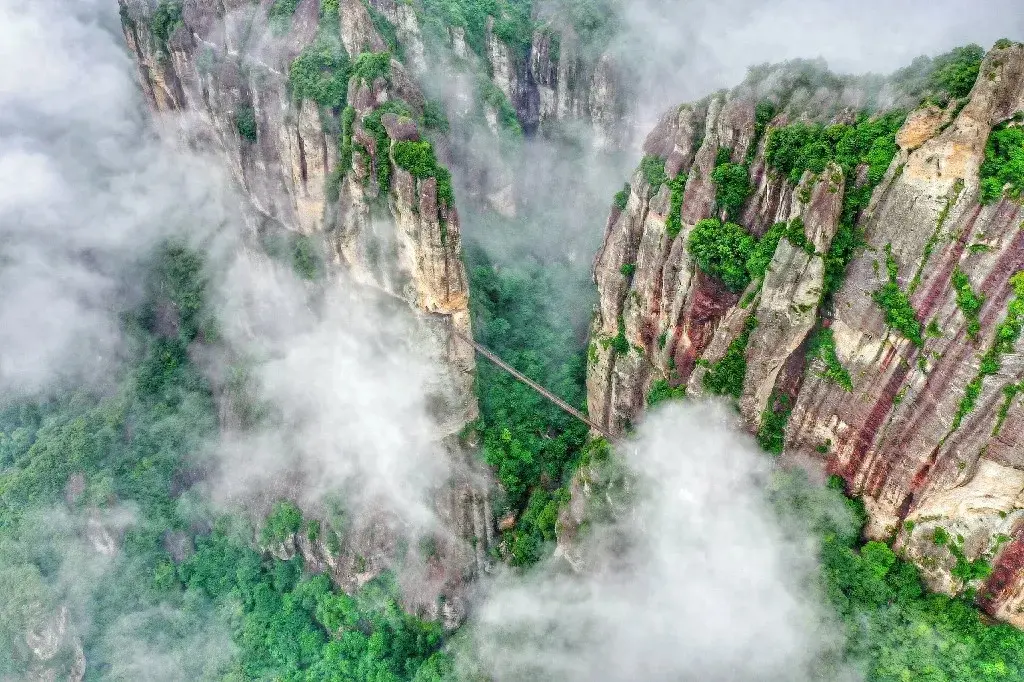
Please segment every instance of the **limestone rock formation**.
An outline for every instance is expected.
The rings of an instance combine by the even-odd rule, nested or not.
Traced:
[[[770,441],[772,427],[784,462],[817,466],[842,477],[851,492],[862,496],[870,515],[867,533],[873,539],[894,539],[900,552],[919,565],[931,587],[951,594],[977,587],[978,601],[991,615],[1024,627],[1024,461],[1019,441],[1024,433],[1024,408],[1016,397],[1024,374],[1019,345],[1021,286],[1011,279],[1024,268],[1024,205],[1008,197],[982,205],[979,173],[991,131],[1024,113],[1024,45],[1003,43],[988,54],[969,97],[944,104],[933,101],[913,110],[895,135],[896,153],[887,167],[871,168],[864,162],[847,172],[833,166],[796,178],[771,166],[764,152],[771,130],[799,120],[849,124],[865,99],[835,85],[786,91],[778,74],[669,112],[645,141],[646,163],[633,175],[625,208],[613,207],[593,273],[601,297],[593,322],[588,379],[590,417],[615,434],[639,420],[654,386],[684,388],[691,397],[718,388],[730,362],[742,372],[728,389],[751,431]],[[701,220],[723,218],[716,168],[745,163],[751,188],[741,209],[731,209],[727,218],[763,245],[772,231],[784,231],[762,277],[753,277],[744,290],[700,269],[687,241]],[[826,292],[830,260],[848,246],[852,231],[842,234],[845,206],[866,190],[856,227],[864,242],[852,250],[841,286]],[[902,295],[912,310],[901,318],[895,309]],[[757,104],[765,100],[775,105],[765,121]]]

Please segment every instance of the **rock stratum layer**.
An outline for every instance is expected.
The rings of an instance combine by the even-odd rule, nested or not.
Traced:
[[[593,273],[601,298],[594,320],[588,377],[590,415],[615,435],[639,419],[648,401],[665,395],[731,393],[750,430],[787,462],[820,467],[843,478],[850,492],[862,496],[870,516],[867,533],[873,539],[895,539],[895,546],[918,565],[932,588],[952,594],[976,587],[978,603],[992,616],[1024,627],[1024,408],[1017,398],[1024,371],[1018,342],[1023,284],[1013,276],[1024,270],[1024,206],[1007,197],[982,203],[981,168],[991,132],[1024,113],[1024,46],[1003,41],[986,56],[969,97],[913,109],[895,135],[894,157],[876,169],[867,163],[788,175],[766,151],[774,130],[798,120],[851,124],[864,97],[832,86],[780,85],[780,74],[669,112],[645,141],[647,159],[612,212]],[[782,231],[763,276],[728,283],[726,274],[705,272],[697,263],[694,232],[723,217],[723,165],[745,165],[751,191],[728,218],[763,245],[770,230]],[[829,262],[838,251],[847,198],[866,187],[870,195],[854,224],[862,242],[850,254],[842,283],[829,292]]]

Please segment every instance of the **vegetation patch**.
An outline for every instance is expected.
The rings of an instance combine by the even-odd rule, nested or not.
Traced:
[[[242,138],[251,142],[257,141],[258,137],[257,123],[254,110],[252,106],[244,105],[237,108],[235,115],[236,128],[239,134]]]
[[[921,260],[908,288],[908,295],[912,295],[919,285],[925,268],[940,238],[943,227],[952,208],[958,199],[964,187],[964,179],[957,179],[954,184],[953,193],[947,200],[936,221],[936,227],[924,248]]]
[[[649,185],[649,196],[653,197],[658,192],[662,185],[668,182],[668,178],[665,168],[665,159],[652,155],[645,155],[642,160],[640,166],[641,171],[644,178]]]
[[[494,470],[506,495],[494,503],[499,516],[511,511],[518,517],[515,529],[506,533],[505,542],[512,562],[522,566],[538,560],[552,535],[556,513],[588,442],[588,428],[498,368],[483,363],[478,367],[476,387],[482,416],[475,426],[481,437],[484,458]],[[471,246],[466,251],[469,263],[471,306],[475,336],[502,358],[579,409],[586,410],[585,378],[587,354],[571,325],[552,325],[549,306],[563,280],[554,266],[493,267],[482,251]]]
[[[972,44],[963,47],[959,47],[935,59],[933,65],[934,70],[931,76],[930,85],[933,89],[947,92],[952,98],[964,98],[968,96],[978,78],[981,65],[985,55],[985,49],[978,45]]]
[[[922,326],[907,296],[897,284],[898,267],[891,251],[891,244],[886,244],[886,258],[889,280],[872,295],[873,300],[881,307],[885,314],[886,324],[897,331],[917,346],[923,346]]]
[[[985,159],[980,169],[981,189],[981,204],[991,204],[1005,196],[1015,200],[1020,200],[1024,186],[1024,129],[1018,122],[1008,122],[995,127],[991,133],[986,144]]]
[[[703,272],[722,281],[729,290],[737,293],[742,291],[750,281],[750,275],[747,269],[747,262],[757,246],[757,240],[739,225],[732,223],[723,223],[715,219],[705,219],[696,224],[690,234],[687,245],[690,253]]]
[[[813,255],[815,247],[806,239],[803,221],[798,217],[789,222],[776,223],[759,239],[750,234],[742,227],[733,223],[722,223],[715,219],[707,219],[699,222],[689,234],[688,249],[703,272],[720,280],[734,293],[742,292],[751,281],[763,279],[781,240],[785,238],[798,247]]]
[[[984,296],[975,293],[971,287],[969,278],[957,265],[952,275],[952,284],[956,292],[956,301],[967,322],[966,331],[971,339],[976,339],[980,331],[979,313],[984,302]]]
[[[627,278],[631,278],[635,274],[636,268],[636,263],[624,263],[620,268],[620,273]]]
[[[389,81],[391,74],[391,52],[386,51],[378,53],[364,52],[357,56],[352,66],[352,76],[358,78],[368,85],[372,85],[379,77]]]
[[[1024,391],[1024,383],[1006,385],[1003,390],[1004,396],[1004,400],[999,409],[996,422],[992,432],[992,436],[998,436],[1008,414],[1013,402],[1020,393]]]
[[[666,231],[669,238],[674,239],[679,235],[682,229],[681,212],[684,197],[685,185],[688,177],[687,174],[679,172],[675,178],[669,181],[669,185],[671,190],[669,214],[666,219]]]
[[[400,60],[404,59],[404,52],[397,36],[397,30],[393,23],[381,12],[374,7],[369,1],[363,0],[363,3],[369,13],[373,26],[383,38],[388,47],[388,50]],[[337,4],[337,0],[327,0],[330,2]],[[338,9],[336,7],[333,11],[337,13]]]
[[[408,171],[417,179],[436,178],[437,182],[437,196],[439,203],[449,207],[454,206],[454,194],[450,171],[438,163],[433,146],[429,141],[400,141],[395,143],[392,152],[396,165]]]
[[[412,112],[405,103],[397,100],[391,100],[384,103],[364,118],[362,122],[364,127],[374,135],[375,140],[376,154],[374,160],[378,184],[382,193],[386,192],[390,189],[391,169],[389,153],[391,140],[382,122],[383,115],[390,113],[399,116],[412,117]]]
[[[712,179],[716,186],[716,202],[718,207],[726,212],[726,216],[734,216],[739,214],[752,190],[749,179],[749,170],[747,165],[726,162],[716,166],[712,174]]]
[[[730,396],[737,399],[741,396],[747,368],[746,350],[750,335],[757,325],[757,319],[750,315],[747,320],[743,332],[731,342],[724,356],[709,367],[702,380],[702,385],[709,393],[717,395]]]
[[[320,37],[304,49],[289,66],[289,88],[294,100],[300,102],[304,99],[309,99],[315,102],[321,107],[335,111],[345,107],[351,67],[348,55],[340,41],[335,37]]]
[[[1007,315],[997,328],[993,344],[982,358],[978,374],[965,388],[965,394],[961,401],[955,414],[951,431],[957,430],[965,417],[973,411],[980,394],[985,377],[996,374],[1001,367],[1002,356],[1012,351],[1024,328],[1024,271],[1017,273],[1010,278],[1009,282],[1014,292],[1014,296],[1009,302]]]
[[[784,449],[785,441],[785,432],[792,409],[790,397],[783,395],[777,395],[773,392],[767,408],[762,416],[761,425],[757,434],[758,443],[766,451],[775,455],[781,455]]]
[[[292,19],[299,3],[299,0],[275,0],[268,13],[268,19],[272,32],[276,35],[282,35],[288,32],[290,28]]]
[[[624,211],[627,207],[631,189],[629,183],[625,183],[622,189],[618,192],[616,194],[613,201],[614,206],[620,211]]]
[[[821,175],[832,161],[841,168],[846,178],[846,187],[840,223],[825,259],[824,294],[828,296],[838,291],[844,281],[846,268],[853,258],[854,252],[863,242],[855,227],[860,214],[868,204],[874,189],[884,176],[898,149],[894,136],[905,120],[904,112],[896,111],[874,118],[861,114],[853,125],[838,124],[827,126],[817,124],[797,123],[769,130],[765,145],[765,160],[768,167],[786,175],[792,184],[798,184],[805,170]],[[868,181],[858,188],[855,183],[857,168],[866,165]]]
[[[852,378],[839,359],[837,354],[833,330],[828,328],[819,328],[810,339],[808,346],[808,357],[821,359],[825,367],[820,376],[836,383],[848,392],[853,391]]]
[[[686,389],[685,385],[673,387],[669,380],[665,379],[655,380],[647,396],[646,401],[648,408],[653,408],[662,403],[674,400],[683,399],[686,395]]]
[[[168,44],[171,36],[178,28],[183,26],[182,9],[182,0],[160,0],[149,22],[150,30],[156,41],[158,47],[162,54],[166,55],[168,51]]]
[[[481,77],[478,84],[482,104],[491,108],[496,112],[499,125],[504,130],[510,133],[516,138],[522,137],[523,132],[515,109],[504,92],[489,79],[485,77]]]
[[[447,134],[450,130],[450,122],[445,111],[443,103],[433,99],[427,99],[424,104],[424,112],[422,120],[423,125],[427,130],[431,130]]]

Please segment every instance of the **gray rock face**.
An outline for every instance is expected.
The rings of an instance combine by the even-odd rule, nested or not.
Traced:
[[[819,310],[824,272],[822,259],[837,231],[846,186],[841,173],[825,172],[794,187],[765,166],[762,143],[750,162],[751,193],[738,221],[757,236],[778,222],[802,219],[807,248],[781,239],[761,286],[736,295],[696,268],[685,243],[696,222],[715,215],[715,184],[711,176],[719,147],[732,147],[734,160],[743,157],[754,138],[753,94],[742,89],[667,113],[645,142],[645,152],[663,157],[669,178],[687,172],[677,237],[666,234],[672,196],[667,187],[652,189],[640,172],[633,176],[627,208],[613,209],[593,274],[601,296],[594,321],[588,378],[590,416],[614,434],[640,418],[653,382],[664,379],[699,396],[708,364],[719,360],[755,316],[745,350],[746,372],[738,405],[751,431],[758,431],[773,395],[786,397],[792,410],[785,433],[784,462],[817,463],[844,478],[851,491],[862,496],[870,514],[869,537],[896,538],[897,547],[920,566],[932,588],[955,594],[968,586],[951,574],[957,558],[931,541],[937,526],[949,532],[968,561],[983,559],[993,564],[992,575],[977,586],[980,604],[993,616],[1024,627],[1024,462],[1018,442],[1024,433],[1024,409],[1014,390],[1024,376],[1024,363],[1017,347],[1001,356],[997,372],[981,374],[981,364],[1017,296],[1010,277],[1024,269],[1024,207],[1008,199],[984,206],[979,203],[979,171],[990,130],[1024,110],[1024,46],[1014,45],[990,52],[963,110],[927,106],[911,113],[896,138],[900,149],[858,223],[866,243],[855,256],[829,310]],[[888,279],[889,260],[922,328],[935,321],[920,347],[889,327],[873,295]],[[828,376],[824,359],[808,356],[808,337],[816,323],[831,331],[837,359],[850,375],[849,387]],[[974,292],[984,297],[978,335],[971,335],[951,280],[956,267],[967,277]],[[811,117],[848,118],[835,104],[848,94],[824,95],[803,104]],[[791,103],[772,123],[780,126],[802,114]],[[626,264],[636,264],[631,277],[622,273]]]
[[[163,45],[150,29],[148,4],[121,0],[124,36],[138,66],[140,84],[154,113],[180,123],[186,142],[217,154],[261,219],[289,231],[322,239],[334,265],[346,269],[356,281],[404,300],[421,321],[422,332],[442,350],[435,361],[446,370],[445,407],[438,411],[438,440],[446,444],[459,471],[469,464],[456,436],[478,413],[473,387],[476,360],[472,349],[455,337],[452,330],[471,336],[466,273],[462,261],[457,207],[439,200],[436,178],[416,178],[394,162],[393,143],[420,139],[414,119],[388,113],[380,118],[385,132],[381,139],[367,127],[367,118],[380,106],[397,100],[405,103],[415,117],[422,115],[424,96],[401,62],[391,60],[390,75],[368,83],[354,76],[348,86],[348,103],[353,109],[350,161],[340,153],[346,124],[342,111],[333,111],[307,99],[295,101],[287,80],[292,61],[315,41],[320,24],[319,0],[301,0],[285,34],[277,36],[267,27],[267,3],[226,3],[216,0],[185,2],[182,19]],[[443,594],[456,601],[467,578],[484,568],[493,531],[485,480],[462,474],[437,496],[438,512],[451,524],[452,542],[435,560],[443,569]],[[362,52],[387,49],[362,1],[340,0],[339,37],[353,59]],[[350,588],[358,582],[348,568],[356,555],[379,557],[368,564],[373,575],[386,568],[396,546],[393,541],[371,550],[374,521],[366,520],[367,537],[355,537],[347,555],[323,560],[339,583]],[[255,140],[243,134],[237,115],[251,110],[256,126]],[[390,8],[402,21],[398,27],[412,30],[408,13],[396,5]],[[387,188],[377,183],[382,165],[391,179]]]

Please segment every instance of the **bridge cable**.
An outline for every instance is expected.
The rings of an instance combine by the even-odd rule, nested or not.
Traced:
[[[570,415],[587,425],[606,439],[611,440],[611,436],[607,433],[605,429],[598,425],[580,411],[570,405],[514,368],[488,349],[456,329],[452,328],[453,335],[474,348],[478,353],[551,402]]]

